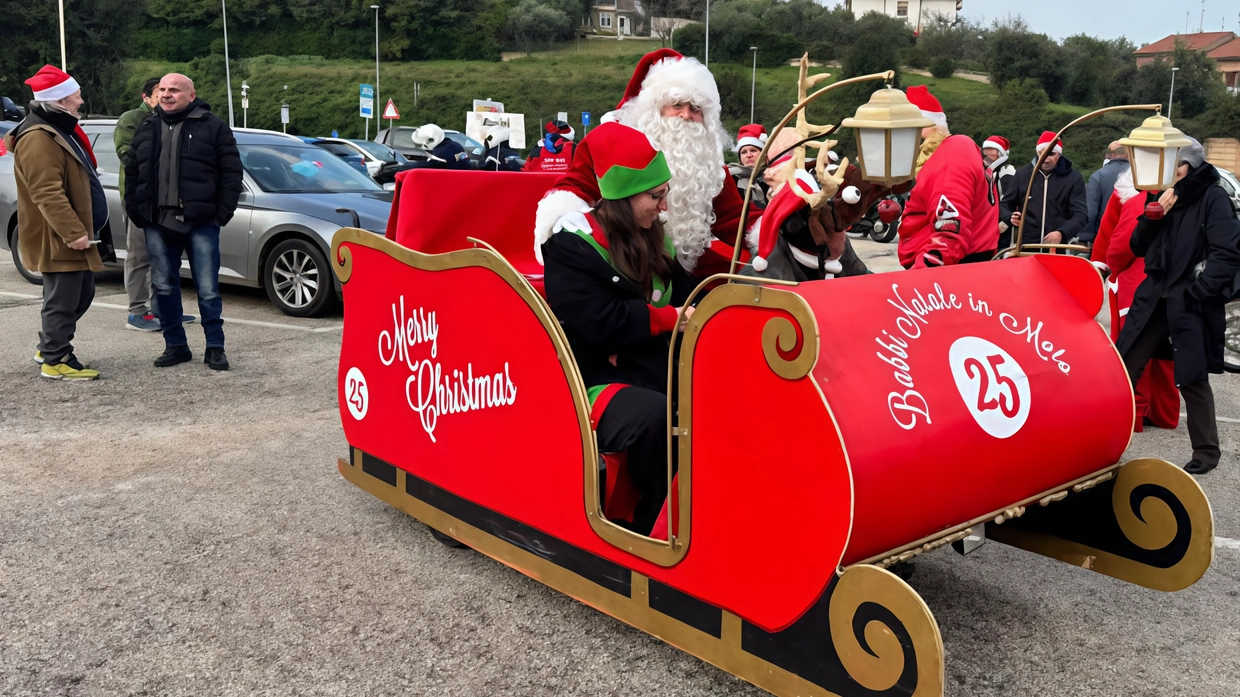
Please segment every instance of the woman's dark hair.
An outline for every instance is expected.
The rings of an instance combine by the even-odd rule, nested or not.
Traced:
[[[593,214],[603,227],[609,243],[614,266],[646,292],[649,298],[652,287],[652,277],[656,275],[666,279],[671,277],[673,261],[664,250],[664,234],[662,224],[658,219],[649,228],[643,229],[637,226],[630,201],[626,198],[618,200],[603,199],[596,204]]]

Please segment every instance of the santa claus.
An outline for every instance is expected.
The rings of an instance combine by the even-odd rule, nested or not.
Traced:
[[[641,131],[665,157],[672,175],[663,228],[672,239],[681,265],[699,277],[728,270],[732,250],[715,239],[734,245],[744,202],[724,164],[724,149],[732,144],[721,123],[719,93],[713,76],[704,65],[671,49],[659,49],[642,57],[616,110],[606,115],[602,121],[615,121]],[[534,248],[541,263],[541,245],[554,233],[562,218],[584,215],[600,197],[586,136],[574,155],[572,164],[540,202],[537,211]],[[762,212],[752,208],[746,215],[745,230],[755,227]]]

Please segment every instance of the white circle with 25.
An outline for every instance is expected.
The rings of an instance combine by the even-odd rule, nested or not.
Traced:
[[[956,340],[949,349],[949,363],[957,388],[968,410],[980,427],[988,434],[999,439],[1005,439],[1017,433],[1024,426],[1030,410],[1031,394],[1028,377],[1023,369],[1010,354],[988,340],[967,335]]]
[[[357,420],[362,420],[368,411],[369,399],[367,384],[363,373],[356,367],[352,367],[346,373],[344,385],[344,397],[350,414]]]

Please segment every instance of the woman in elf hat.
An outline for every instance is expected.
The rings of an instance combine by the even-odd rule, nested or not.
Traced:
[[[667,209],[666,199],[671,175],[664,157],[641,132],[614,122],[593,129],[577,148],[590,156],[601,197],[589,212],[565,214],[553,228],[554,233],[542,246],[545,290],[549,304],[564,328],[592,402],[591,421],[595,428],[600,452],[622,454],[626,462],[606,457],[609,467],[625,466],[638,498],[626,526],[644,534],[649,532],[667,494],[667,355],[673,333],[680,330],[693,309],[679,307],[693,287],[693,281],[675,259],[675,251],[659,219]],[[607,475],[609,495],[615,477],[615,470]]]

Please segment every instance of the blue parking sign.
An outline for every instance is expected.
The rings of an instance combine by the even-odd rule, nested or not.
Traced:
[[[591,118],[590,112],[586,112],[582,111],[582,122],[584,126],[589,126]]]
[[[372,85],[362,83],[360,86],[360,98],[359,102],[360,112],[360,117],[368,119],[373,118],[374,102],[374,89]]]

